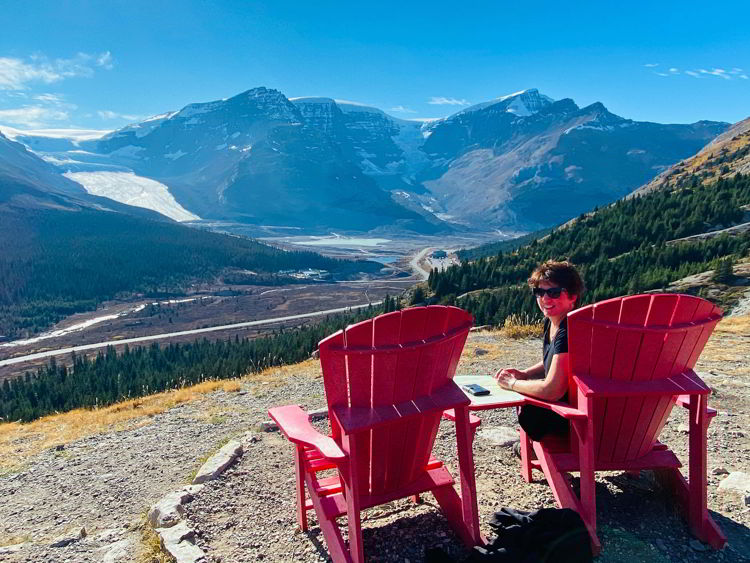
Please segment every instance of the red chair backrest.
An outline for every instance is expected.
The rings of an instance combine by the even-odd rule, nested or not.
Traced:
[[[335,406],[374,407],[399,404],[429,395],[452,379],[473,320],[470,314],[456,307],[431,306],[411,308],[381,315],[348,327],[321,341],[319,348],[329,414]],[[366,494],[377,494],[396,489],[414,480],[427,465],[440,421],[440,412],[391,424],[359,435],[357,446],[359,454],[355,464],[361,491]],[[341,443],[341,429],[330,415],[333,438]]]
[[[568,315],[569,366],[571,374],[623,381],[643,381],[670,377],[693,368],[705,344],[722,314],[720,309],[708,301],[693,296],[677,294],[645,294],[611,299],[584,307]],[[634,397],[622,398],[594,399],[595,450],[597,459],[605,461],[621,461],[635,459],[649,452],[668,418],[674,403],[674,397]],[[574,403],[577,391],[571,378],[569,395]]]

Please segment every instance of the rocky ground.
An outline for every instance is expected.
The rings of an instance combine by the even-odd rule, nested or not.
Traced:
[[[312,410],[325,404],[317,363],[310,361],[243,382],[240,392],[216,392],[144,420],[136,417],[123,429],[79,439],[29,458],[21,468],[0,474],[0,561],[23,562],[153,561],[141,538],[146,509],[165,495],[188,483],[202,461],[231,437],[244,439],[245,454],[216,481],[209,482],[187,507],[187,520],[197,533],[197,543],[206,553],[208,562],[281,561],[327,561],[327,549],[312,514],[310,531],[304,534],[295,527],[292,446],[277,433],[258,430],[269,406],[296,402]],[[697,368],[716,392],[710,403],[721,411],[709,429],[709,507],[730,541],[723,552],[705,551],[703,545],[693,540],[664,492],[645,474],[636,480],[616,473],[597,475],[598,524],[604,551],[597,561],[746,561],[750,550],[750,509],[740,496],[716,491],[723,474],[713,474],[713,470],[750,472],[749,402],[750,388],[750,322],[724,321],[707,347]],[[440,515],[431,496],[426,494],[423,504],[415,505],[405,500],[369,510],[364,517],[364,547],[370,561],[423,561],[425,548],[438,546],[459,559],[467,554]],[[491,428],[514,425],[513,411],[482,412],[482,426],[474,445],[481,518],[485,522],[500,505],[526,510],[555,504],[549,489],[541,480],[526,485],[519,475],[519,463],[509,448],[496,445],[491,438]],[[537,361],[540,345],[535,339],[509,340],[496,333],[472,333],[458,372],[464,374],[487,373],[502,366],[524,366]],[[687,461],[686,413],[676,407],[662,437],[683,460]],[[452,468],[456,466],[452,424],[442,423],[434,452]],[[76,539],[64,547],[50,547],[59,539]],[[491,535],[490,528],[483,524],[484,534]]]

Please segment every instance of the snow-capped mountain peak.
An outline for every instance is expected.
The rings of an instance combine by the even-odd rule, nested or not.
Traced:
[[[528,116],[553,103],[553,99],[545,95],[539,93],[538,89],[532,88],[499,97],[495,99],[471,106],[453,115],[460,115],[474,112],[496,106],[503,111],[522,117]]]

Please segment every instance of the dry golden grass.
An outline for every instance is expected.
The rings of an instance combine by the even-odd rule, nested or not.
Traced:
[[[509,338],[516,339],[532,337],[541,337],[543,333],[543,323],[539,322],[534,322],[526,315],[513,314],[506,318],[503,326],[499,331],[501,335]]]
[[[721,320],[715,329],[714,333],[717,335],[722,334],[734,334],[742,336],[746,336],[750,335],[750,315],[746,316],[727,317]]]
[[[143,549],[138,559],[138,563],[174,563],[175,559],[170,555],[162,550],[161,541],[159,536],[149,524],[143,524],[141,534],[141,542]]]
[[[126,401],[98,409],[78,409],[65,413],[50,415],[29,423],[21,423],[17,422],[0,424],[0,472],[6,472],[18,469],[32,456],[46,449],[92,435],[124,429],[127,425],[143,426],[148,424],[150,417],[165,411],[179,404],[194,400],[203,395],[220,389],[229,392],[237,392],[242,385],[238,380],[230,381],[207,381],[193,386]]]
[[[292,364],[269,368],[261,372],[249,374],[243,377],[240,381],[250,383],[262,383],[266,385],[274,386],[283,385],[284,381],[287,377],[309,377],[318,378],[322,377],[319,360],[310,358],[297,364]]]

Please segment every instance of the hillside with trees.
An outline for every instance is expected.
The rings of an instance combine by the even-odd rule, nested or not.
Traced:
[[[188,343],[171,343],[164,346],[155,343],[147,347],[130,348],[126,345],[120,354],[112,346],[92,357],[72,354],[69,362],[58,362],[54,358],[45,366],[16,379],[5,379],[0,386],[0,421],[30,421],[50,413],[63,412],[82,407],[94,408],[112,404],[120,401],[178,388],[208,380],[230,379],[276,366],[297,363],[306,359],[316,348],[319,341],[340,329],[383,312],[390,312],[400,306],[396,299],[387,296],[381,306],[364,308],[352,313],[333,315],[314,325],[288,330],[279,330],[268,336],[259,338],[210,341],[206,339]]]
[[[335,260],[315,253],[284,251],[243,237],[220,234],[164,221],[154,221],[120,213],[83,209],[76,210],[7,207],[0,211],[0,335],[12,337],[33,334],[73,313],[94,309],[105,300],[139,294],[146,296],[181,295],[193,284],[214,281],[222,274],[253,271],[261,282],[271,284],[279,282],[277,271],[313,268],[334,272],[373,271],[381,266],[372,263]]]
[[[722,178],[712,184],[704,184],[700,176],[694,176],[679,187],[666,188],[623,200],[578,219],[520,248],[472,261],[465,261],[442,272],[432,271],[428,281],[429,290],[443,303],[454,303],[472,312],[478,324],[501,323],[513,313],[534,317],[538,315],[535,302],[524,282],[536,265],[547,259],[568,259],[580,266],[588,289],[581,300],[586,304],[618,295],[666,288],[669,283],[689,275],[715,268],[724,260],[744,258],[750,251],[750,235],[746,232],[682,241],[677,239],[729,227],[747,220],[742,207],[750,204],[750,176],[738,173],[730,178]]]

